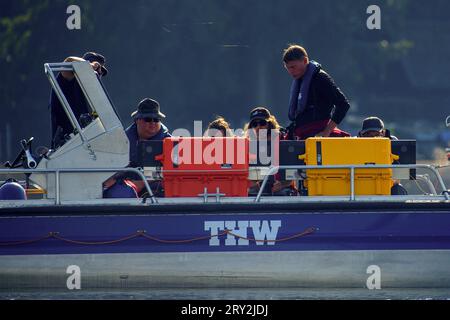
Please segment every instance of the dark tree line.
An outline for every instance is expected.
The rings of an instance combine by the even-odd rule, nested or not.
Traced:
[[[374,1],[288,0],[275,1],[239,0],[132,0],[128,1],[92,0],[67,1],[57,0],[0,0],[0,124],[0,161],[13,156],[18,147],[17,140],[34,135],[39,144],[48,145],[50,138],[50,119],[48,109],[49,85],[43,71],[43,63],[61,61],[68,55],[80,55],[89,50],[101,52],[106,56],[110,72],[105,83],[125,125],[130,123],[130,116],[140,99],[149,96],[159,100],[170,128],[192,128],[192,120],[208,122],[216,115],[223,115],[236,127],[242,127],[252,106],[265,105],[271,108],[282,124],[287,125],[287,103],[290,80],[281,63],[282,49],[289,43],[296,42],[305,46],[313,59],[318,60],[333,77],[352,102],[353,107],[343,126],[354,133],[361,117],[376,114],[395,124],[408,118],[412,123],[420,120],[439,121],[448,108],[444,100],[448,86],[419,86],[412,80],[419,69],[424,81],[441,76],[431,68],[423,70],[415,59],[426,49],[443,63],[449,50],[440,40],[443,35],[435,30],[446,24],[445,13],[450,7],[450,2],[443,0],[432,0],[433,6],[410,0],[378,1],[382,14],[382,30],[367,30],[366,25],[366,8]],[[81,30],[68,30],[66,26],[67,8],[71,3],[81,7]],[[419,35],[409,28],[419,28],[421,23],[428,27]],[[424,46],[430,38],[436,43],[435,47]],[[447,79],[434,80],[440,84]]]

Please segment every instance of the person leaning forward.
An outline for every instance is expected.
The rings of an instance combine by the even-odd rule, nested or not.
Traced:
[[[63,71],[58,74],[57,81],[67,100],[77,120],[79,120],[82,115],[89,114],[90,109],[81,88],[75,78],[73,72],[67,71]],[[53,89],[51,93],[49,104],[51,115],[52,139],[51,144],[52,148],[56,148],[65,143],[64,136],[73,132],[74,129],[61,104]],[[79,62],[88,61],[97,75],[99,79],[107,75],[108,71],[105,66],[106,60],[104,56],[98,53],[92,52],[87,52],[81,57],[67,57],[63,62]]]
[[[337,125],[341,123],[350,107],[348,100],[342,92],[336,85],[331,76],[323,70],[320,64],[312,60],[309,60],[308,54],[304,48],[298,45],[291,45],[284,50],[283,57],[284,66],[289,74],[294,78],[291,87],[288,116],[293,123],[293,131],[295,139],[303,140],[309,137],[315,136],[330,137],[341,137],[350,136],[350,134],[341,130],[337,129]]]

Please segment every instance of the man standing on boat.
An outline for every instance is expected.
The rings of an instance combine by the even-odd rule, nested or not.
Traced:
[[[351,136],[347,132],[337,129],[337,125],[343,120],[350,106],[348,100],[342,92],[336,85],[331,77],[322,69],[321,65],[314,61],[309,59],[308,55],[305,49],[298,45],[291,45],[284,50],[283,59],[284,65],[289,74],[293,77],[293,82],[291,87],[288,116],[293,123],[291,127],[293,131],[293,138],[301,140],[314,136],[331,137],[340,137]]]
[[[78,120],[85,115],[89,115],[89,107],[81,88],[75,78],[73,72],[62,71],[57,77],[57,80],[75,116]],[[55,92],[52,90],[49,104],[51,113],[52,139],[51,143],[52,148],[56,148],[64,144],[64,136],[73,132],[73,127],[62,106]],[[106,59],[103,55],[93,52],[86,52],[82,58],[78,57],[69,57],[64,60],[64,62],[76,62],[89,61],[94,70],[99,78],[107,75],[108,71],[105,66]]]

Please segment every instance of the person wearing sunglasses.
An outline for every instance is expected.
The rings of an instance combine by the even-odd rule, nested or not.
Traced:
[[[160,104],[154,99],[146,98],[139,102],[137,109],[131,115],[134,123],[125,130],[130,143],[130,160],[129,167],[139,167],[138,148],[138,142],[145,140],[153,140],[158,141],[171,136],[167,127],[161,121],[167,117],[160,111]],[[104,191],[119,189],[118,193],[124,193],[131,188],[139,195],[144,188],[144,183],[139,176],[133,173],[119,173],[110,178],[103,183]],[[154,194],[162,194],[162,186],[161,181],[149,181],[150,185]],[[121,184],[118,188],[117,184]]]
[[[75,78],[73,72],[64,71],[57,74],[57,81],[63,92],[73,112],[77,119],[81,119],[83,115],[90,115],[90,109],[81,88]],[[64,136],[72,133],[74,129],[61,104],[54,91],[52,89],[49,104],[51,115],[52,139],[51,144],[52,148],[56,148],[62,145],[65,141]],[[105,66],[106,60],[104,56],[98,53],[92,52],[87,52],[81,57],[67,57],[63,62],[78,62],[89,61],[98,78],[106,76],[108,72],[107,68]],[[79,121],[83,128],[84,127],[83,122]]]
[[[267,140],[267,156],[270,156],[271,143],[278,143],[272,138],[276,137],[282,141],[283,137],[280,133],[282,129],[274,115],[272,115],[268,109],[264,107],[255,107],[250,113],[250,117],[249,121],[244,128],[245,135],[250,138],[250,143],[258,142],[258,144],[264,143],[263,139]],[[284,181],[280,180],[280,174],[269,176],[268,182],[263,193],[277,196],[291,195],[293,192],[291,181]],[[249,190],[249,195],[257,194],[260,188],[261,181],[252,181]],[[261,145],[255,149],[260,150]]]
[[[160,111],[160,105],[158,101],[148,98],[144,98],[138,105],[137,110],[130,115],[135,122],[125,130],[130,143],[130,167],[137,167],[138,158],[137,149],[138,141],[145,140],[162,140],[167,137],[171,136],[167,127],[161,121],[167,117]]]
[[[276,118],[270,112],[267,108],[263,107],[255,107],[250,113],[250,118],[248,123],[244,127],[244,131],[251,140],[258,139],[267,133],[267,139],[271,139],[272,130],[275,130],[274,133],[278,133],[281,128]]]

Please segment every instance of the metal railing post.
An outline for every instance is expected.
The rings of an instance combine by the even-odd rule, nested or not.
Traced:
[[[58,169],[56,169],[55,174],[55,191],[56,189],[55,199],[56,205],[60,205],[61,204],[60,195],[60,170]]]
[[[350,183],[351,191],[350,200],[353,201],[355,200],[355,185],[354,181],[355,175],[355,170],[353,166],[350,169]]]

